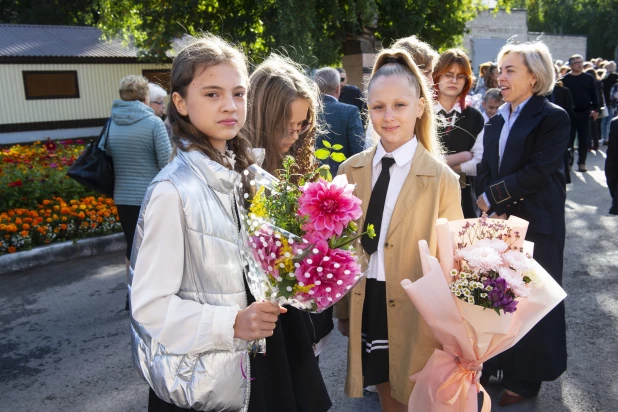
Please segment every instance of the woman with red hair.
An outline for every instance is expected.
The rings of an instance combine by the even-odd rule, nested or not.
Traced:
[[[465,218],[478,218],[474,186],[474,178],[477,173],[477,164],[481,161],[483,153],[483,135],[484,120],[480,111],[471,106],[466,105],[466,97],[472,85],[473,75],[469,60],[465,53],[458,49],[450,49],[441,54],[433,73],[434,88],[436,96],[435,111],[437,117],[438,135],[445,149],[447,163],[455,172],[459,173],[462,184],[462,207]]]

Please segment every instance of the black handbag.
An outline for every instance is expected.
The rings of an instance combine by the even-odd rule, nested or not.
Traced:
[[[67,175],[79,183],[87,188],[111,197],[113,196],[115,179],[112,157],[105,152],[109,136],[109,130],[111,121],[111,117],[107,122],[100,135],[95,141],[90,143],[84,150],[69,169]],[[99,148],[99,144],[104,135],[106,138],[103,151]]]

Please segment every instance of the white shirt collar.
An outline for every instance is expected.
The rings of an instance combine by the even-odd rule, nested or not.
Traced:
[[[453,110],[461,114],[462,110],[459,102],[458,100],[450,111],[448,111],[438,102],[440,101],[436,101],[434,107],[435,112],[437,113],[441,110],[443,110],[447,114],[453,111]]]
[[[499,107],[498,111],[506,121],[507,120],[511,117],[510,111],[511,107],[511,103],[505,103]],[[525,106],[532,96],[531,96],[520,104],[518,106],[515,110],[513,114],[515,115],[519,115]]]
[[[376,152],[374,156],[372,164],[374,168],[378,163],[380,163],[383,157],[390,157],[394,158],[396,163],[398,167],[402,167],[413,159],[418,143],[416,136],[414,136],[411,140],[407,142],[391,153],[387,153],[380,142],[377,146]]]

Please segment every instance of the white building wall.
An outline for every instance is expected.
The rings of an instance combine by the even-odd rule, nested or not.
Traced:
[[[547,45],[551,52],[553,60],[561,60],[564,62],[568,61],[569,57],[575,54],[579,54],[586,58],[587,48],[587,36],[567,35],[550,35],[539,33],[530,32],[528,35],[528,41],[533,41],[539,39]]]
[[[474,49],[474,39],[500,39],[505,41],[515,35],[515,41],[525,42],[528,38],[527,13],[524,9],[512,9],[509,13],[504,10],[500,10],[496,13],[492,10],[487,10],[483,11],[474,19],[465,24],[469,32],[464,34],[463,47],[472,59],[473,69],[476,73],[479,64],[484,61],[475,61],[474,54],[480,51]]]
[[[132,74],[142,75],[142,70],[169,70],[172,65],[158,64],[0,64],[0,124],[8,124],[91,119],[109,117],[113,100],[118,99],[118,90],[120,80],[127,75]],[[77,70],[80,97],[68,99],[26,100],[23,80],[22,71],[54,71],[57,70]]]

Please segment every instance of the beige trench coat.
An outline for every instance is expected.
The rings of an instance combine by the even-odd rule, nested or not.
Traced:
[[[397,200],[384,245],[389,351],[389,377],[392,397],[406,405],[414,385],[408,378],[422,369],[435,349],[440,347],[428,326],[410,301],[400,283],[403,279],[418,280],[422,275],[418,243],[422,239],[427,240],[431,253],[435,256],[437,249],[435,223],[438,218],[446,218],[450,220],[464,219],[460,202],[461,192],[457,175],[444,163],[436,159],[419,143],[412,161],[411,169]],[[363,306],[365,295],[365,281],[363,280],[335,306],[335,318],[350,319],[347,375],[345,391],[349,397],[362,397],[363,389],[361,330]],[[359,227],[363,228],[364,220],[372,190],[372,161],[376,151],[375,147],[350,158],[339,167],[339,174],[345,174],[349,182],[356,185],[355,193],[362,201],[363,217],[359,222]],[[359,253],[365,253],[359,245]]]

